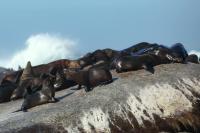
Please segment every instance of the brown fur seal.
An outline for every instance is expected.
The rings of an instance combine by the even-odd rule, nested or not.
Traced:
[[[152,73],[154,73],[154,70],[153,65],[154,67],[157,63],[157,61],[155,57],[150,55],[141,55],[139,56],[125,56],[120,58],[115,62],[115,66],[116,72],[120,73],[121,72],[131,71],[132,70],[145,69],[151,72]]]
[[[109,70],[105,69],[97,68],[92,68],[88,70],[83,70],[76,72],[66,72],[66,78],[74,81],[79,85],[79,90],[83,84],[84,87],[85,85],[85,91],[87,92],[91,90],[91,88],[92,88],[99,85],[108,82],[106,83],[112,82],[112,76]]]
[[[31,85],[33,83],[29,83],[31,82],[36,83],[35,82],[36,80],[33,81],[34,77],[34,74],[32,68],[30,60],[28,63],[27,61],[27,65],[25,69],[24,69],[20,79],[20,81],[18,86],[14,91],[11,97],[11,100],[15,100],[23,97],[24,94],[27,87]],[[36,82],[37,85],[39,83],[37,82]]]
[[[28,93],[24,96],[24,100],[20,110],[15,111],[15,112],[22,111],[26,112],[27,110],[28,109],[42,104],[49,103],[57,102],[59,100],[55,98],[55,92],[54,85],[55,77],[48,76],[43,82],[42,86],[42,90],[35,92],[32,91],[30,87],[26,88]]]
[[[15,100],[23,97],[26,93],[26,88],[30,86],[32,90],[35,90],[36,91],[41,89],[42,88],[42,84],[45,77],[44,78],[42,77],[35,77],[33,71],[32,72],[32,67],[30,62],[28,62],[26,68],[25,68],[21,77],[21,78],[20,82],[18,86],[13,92],[12,97],[11,95],[11,100]],[[48,71],[50,72],[45,75],[49,75],[48,74],[55,76],[57,72],[58,67],[51,67]],[[46,74],[41,74],[44,75]]]

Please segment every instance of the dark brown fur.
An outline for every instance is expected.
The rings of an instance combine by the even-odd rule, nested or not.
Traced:
[[[74,81],[79,85],[79,89],[81,88],[81,84],[82,85],[86,87],[85,90],[87,92],[91,90],[91,88],[99,85],[105,82],[113,81],[112,80],[112,76],[109,70],[98,68],[94,68],[87,70],[75,72],[67,72],[66,74],[66,78]]]
[[[29,79],[20,81],[19,85],[13,92],[12,97],[11,95],[11,100],[16,100],[22,98],[26,93],[26,88],[30,87],[30,88],[34,90],[34,89],[38,88],[36,89],[41,89],[42,85],[43,79],[39,78],[32,78],[34,79]]]
[[[36,106],[39,105],[47,103],[55,102],[58,100],[55,97],[55,90],[53,84],[54,86],[54,81],[55,79],[51,77],[46,78],[43,82],[42,87],[42,91],[32,92],[31,88],[27,88],[27,92],[30,92],[26,94],[24,98],[24,101],[21,108],[22,111],[26,111],[28,109]]]
[[[115,63],[115,67],[117,72],[124,72],[134,70],[144,69],[144,68],[152,72],[152,73],[154,72],[153,67],[154,66],[157,64],[156,59],[155,60],[154,56],[148,55],[143,55],[139,56],[125,56],[118,59]]]

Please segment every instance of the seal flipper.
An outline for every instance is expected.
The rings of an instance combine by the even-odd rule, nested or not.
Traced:
[[[155,70],[152,64],[145,64],[144,63],[143,68],[153,74],[154,74]]]
[[[23,108],[19,109],[11,113],[21,112],[19,111],[28,112],[27,109]]]

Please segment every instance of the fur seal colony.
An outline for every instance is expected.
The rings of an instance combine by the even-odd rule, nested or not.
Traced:
[[[25,99],[31,95],[38,95],[37,93],[38,91],[42,92],[45,80],[44,75],[48,75],[51,73],[52,76],[55,76],[55,79],[53,87],[55,88],[54,91],[57,91],[68,88],[72,86],[79,85],[78,89],[81,89],[81,85],[85,86],[85,91],[88,92],[94,87],[106,82],[112,82],[112,75],[110,70],[114,70],[118,73],[142,69],[146,70],[153,74],[154,72],[154,66],[162,64],[175,63],[185,63],[190,62],[198,64],[200,59],[195,55],[189,55],[183,45],[179,43],[172,45],[174,46],[168,47],[157,44],[151,44],[146,42],[142,42],[120,51],[109,49],[109,48],[88,53],[84,56],[76,60],[72,60],[64,59],[32,67],[30,60],[27,64],[26,68],[21,70],[15,71],[4,76],[0,88],[0,96],[1,102],[6,102],[11,100],[15,100],[21,98]],[[52,68],[57,68],[52,72],[48,71]],[[27,93],[28,90],[33,92],[31,93]],[[35,96],[34,100],[37,101]]]
[[[144,42],[132,46],[126,49],[120,51],[109,49],[97,50],[93,52],[89,53],[82,57],[76,60],[72,60],[64,59],[37,66],[31,66],[31,62],[28,62],[26,68],[9,74],[5,75],[0,86],[0,102],[7,102],[21,98],[23,98],[23,102],[20,109],[14,112],[22,111],[26,112],[30,108],[43,104],[60,102],[55,96],[56,91],[66,89],[72,86],[78,85],[78,89],[81,89],[81,86],[84,86],[86,92],[92,91],[93,88],[100,85],[106,85],[113,82],[113,77],[111,73],[114,69],[118,73],[122,73],[130,71],[134,71],[144,69],[152,74],[155,72],[154,67],[158,65],[164,64],[177,63],[185,64],[189,62],[192,63],[199,64],[199,60],[197,55],[189,55],[183,45],[179,43],[169,47],[157,44],[152,44]]]

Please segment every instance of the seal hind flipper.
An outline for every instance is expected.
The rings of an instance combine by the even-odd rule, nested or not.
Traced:
[[[154,65],[148,64],[144,64],[143,67],[144,69],[153,74],[154,74],[155,70],[153,66]]]

